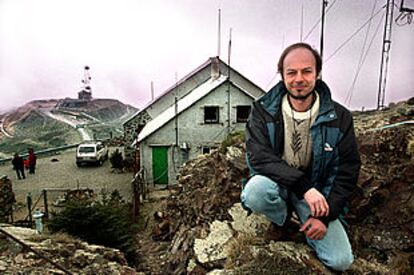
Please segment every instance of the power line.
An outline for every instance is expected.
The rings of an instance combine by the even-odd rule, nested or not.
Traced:
[[[321,16],[306,35],[303,40],[303,41],[307,41],[306,40],[314,30],[319,24],[322,20],[322,16]],[[329,11],[334,5],[337,0],[334,0],[330,6],[326,9],[325,14],[326,16]]]
[[[326,63],[334,56],[350,41],[368,24],[374,18],[381,12],[383,8],[381,8],[359,28],[346,40],[323,62]]]
[[[276,78],[278,74],[277,70],[274,76],[273,76],[271,80],[270,80],[266,86],[266,90],[268,90],[270,86]]]
[[[378,24],[374,34],[366,51],[363,59],[359,68],[358,69],[354,78],[354,80],[348,94],[349,100],[347,97],[347,101],[345,101],[349,103],[346,103],[349,108],[349,104],[350,105],[353,93],[357,79],[364,63],[368,55],[369,50],[370,50],[374,40],[378,33],[379,33],[380,27],[383,21],[384,17],[384,14]]]
[[[368,26],[367,30],[365,34],[363,45],[361,51],[360,57],[359,58],[358,65],[352,84],[347,93],[347,97],[345,102],[350,102],[355,84],[363,64],[364,55],[366,56],[368,52],[368,49],[366,53],[365,50],[365,49],[368,37],[371,27],[372,20],[371,20]],[[373,5],[370,16],[371,17],[373,16],[376,6],[378,0],[376,0]]]

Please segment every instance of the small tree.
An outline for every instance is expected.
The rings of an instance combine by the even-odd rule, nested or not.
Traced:
[[[133,222],[130,210],[130,206],[124,202],[118,192],[114,191],[110,196],[106,196],[103,200],[98,202],[82,201],[69,201],[61,212],[53,214],[48,223],[48,228],[52,233],[61,232],[65,232],[93,244],[101,245],[118,249],[124,253],[126,258],[130,264],[134,265],[137,259],[135,235],[137,230],[136,226]]]
[[[117,149],[111,154],[110,159],[110,160],[112,167],[113,168],[122,169],[124,166],[124,160],[121,152]]]

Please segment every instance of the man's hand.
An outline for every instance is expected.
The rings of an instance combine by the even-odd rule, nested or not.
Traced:
[[[326,234],[327,230],[326,226],[319,220],[315,218],[310,217],[301,227],[300,230],[301,232],[305,232],[305,235],[309,238],[313,240],[319,240],[323,239]]]
[[[329,214],[329,206],[325,198],[317,189],[313,188],[311,188],[304,194],[304,198],[305,200],[308,204],[311,212],[311,216],[315,217],[328,216]]]

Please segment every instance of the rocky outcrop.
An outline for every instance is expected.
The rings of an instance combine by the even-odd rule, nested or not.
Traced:
[[[67,235],[60,234],[56,235],[40,235],[34,230],[1,224],[0,229],[8,234],[7,237],[4,233],[0,232],[0,273],[3,274],[137,274],[135,270],[127,266],[127,262],[123,254],[118,250],[95,245],[90,245]],[[13,240],[10,235],[24,243],[24,245]],[[57,265],[50,264],[51,261]]]
[[[232,221],[214,222],[209,226],[210,233],[205,239],[195,239],[194,245],[195,259],[190,260],[190,264],[187,271],[191,272],[197,269],[197,264],[203,266],[203,270],[207,272],[208,268],[204,268],[213,265],[218,266],[218,260],[221,260],[221,269],[214,269],[207,274],[250,274],[254,273],[261,274],[334,274],[323,265],[315,256],[311,249],[305,243],[289,242],[275,242],[265,243],[263,236],[263,228],[267,228],[269,222],[262,216],[254,214],[247,216],[246,211],[242,208],[240,204],[236,204],[228,211],[232,216]],[[358,258],[347,273],[352,274],[389,274],[391,271],[388,267],[382,264],[369,261],[363,258]],[[225,232],[224,237],[221,232]]]
[[[169,247],[163,251],[168,255],[164,265],[160,265],[158,271],[177,274],[189,273],[194,274],[247,274],[251,273],[270,274],[332,274],[318,260],[305,242],[265,242],[264,233],[270,223],[263,217],[254,215],[248,216],[238,203],[241,189],[241,181],[247,174],[244,158],[245,150],[243,144],[238,143],[223,150],[214,152],[190,162],[183,168],[179,182],[172,195],[167,200],[166,207],[163,211],[168,218],[158,222],[168,225],[163,241],[171,241]],[[362,159],[362,167],[357,189],[351,198],[351,210],[348,215],[349,226],[348,231],[356,259],[348,274],[407,274],[414,269],[414,222],[412,218],[414,213],[414,200],[412,180],[414,176],[414,134],[412,124],[414,106],[404,102],[393,105],[388,110],[362,113],[355,115],[356,131]]]

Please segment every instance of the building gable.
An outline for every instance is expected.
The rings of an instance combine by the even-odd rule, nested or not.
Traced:
[[[167,109],[147,124],[140,133],[138,137],[138,142],[140,142],[167,123],[177,115],[182,112],[188,108],[193,104],[202,98],[210,92],[225,82],[227,78],[226,76],[222,76],[216,79],[211,79],[199,86],[177,102],[177,106],[173,105]]]
[[[205,82],[212,77],[212,75],[216,73],[217,68],[214,68],[213,64],[218,64],[218,75],[223,75],[228,76],[229,68],[227,64],[217,57],[212,57],[180,80],[161,95],[152,101],[140,110],[127,121],[124,124],[128,123],[142,112],[147,111],[151,117],[156,117],[166,109],[174,104],[175,96],[179,99],[184,97],[198,86]],[[264,91],[259,87],[237,71],[230,67],[230,78],[234,85],[239,86],[242,90],[247,91],[255,98],[257,98],[264,95]]]

